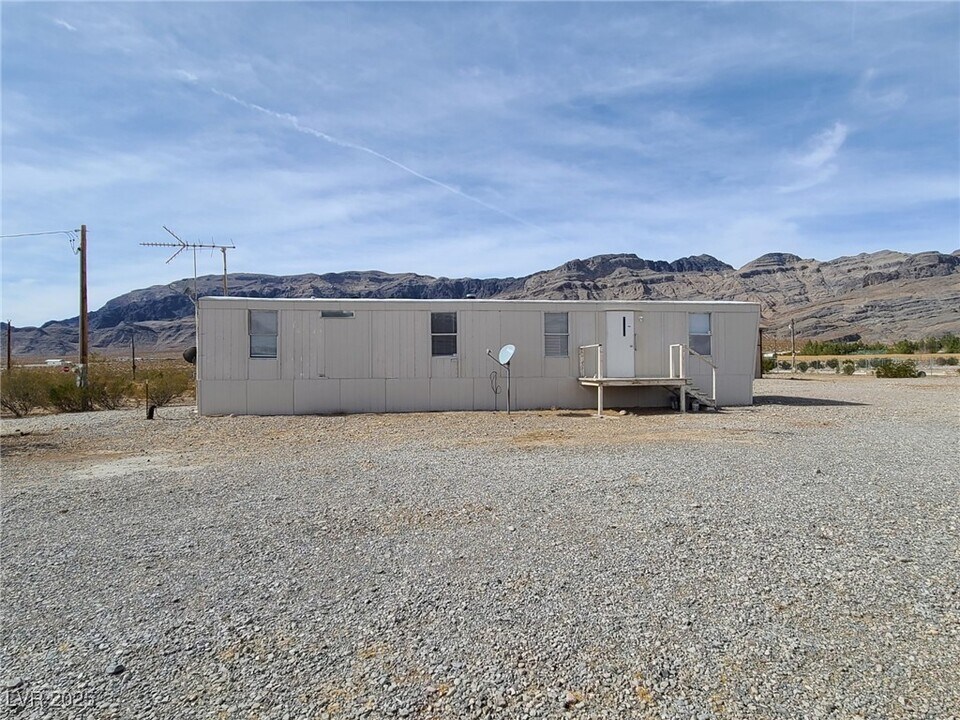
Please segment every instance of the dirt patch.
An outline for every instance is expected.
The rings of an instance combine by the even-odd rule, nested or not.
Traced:
[[[0,440],[0,455],[5,459],[16,457],[26,457],[33,458],[43,456],[49,457],[63,453],[64,444],[61,438],[54,433],[42,433],[30,432],[25,434],[11,433],[5,433]]]
[[[518,434],[512,438],[513,444],[519,447],[544,446],[566,444],[570,444],[570,439],[567,433],[563,431],[531,431]]]
[[[172,462],[170,457],[165,455],[142,456],[118,456],[112,456],[105,455],[100,457],[98,462],[86,464],[74,472],[78,477],[89,478],[107,478],[138,474],[148,471],[174,470],[184,468],[180,463]],[[86,457],[87,461],[94,459],[93,457]]]

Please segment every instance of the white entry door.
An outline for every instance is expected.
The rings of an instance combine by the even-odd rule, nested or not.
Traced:
[[[634,322],[634,311],[608,311],[606,314],[607,322],[605,350],[605,376],[615,378],[634,377],[635,373]]]

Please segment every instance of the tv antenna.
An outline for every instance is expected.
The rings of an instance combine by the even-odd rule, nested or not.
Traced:
[[[163,247],[171,247],[177,250],[164,262],[168,263],[178,256],[183,250],[193,249],[194,273],[194,295],[193,300],[195,304],[198,296],[197,285],[197,249],[204,248],[218,249],[222,252],[223,264],[223,295],[227,296],[228,292],[227,275],[227,249],[235,249],[235,244],[228,245],[197,243],[188,243],[184,241],[175,233],[163,224],[164,230],[177,240],[177,242],[141,242],[140,246]]]
[[[515,345],[507,344],[502,347],[495,358],[490,349],[486,349],[486,354],[498,364],[506,370],[507,384],[507,414],[509,415],[511,411],[511,392],[510,369],[510,362],[516,351]],[[495,386],[495,395],[498,391]]]

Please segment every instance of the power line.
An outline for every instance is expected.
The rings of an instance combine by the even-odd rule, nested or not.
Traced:
[[[0,235],[0,238],[16,238],[46,236],[63,234],[68,237],[72,251],[75,255],[79,255],[80,273],[80,303],[79,326],[79,353],[80,357],[78,383],[81,388],[87,388],[87,367],[89,359],[89,332],[87,298],[87,227],[84,223],[80,228],[72,230],[63,230],[22,233]],[[81,406],[83,410],[88,409],[88,398],[84,394]],[[8,334],[11,328],[8,320]],[[8,353],[10,346],[8,341]]]
[[[72,238],[76,233],[81,231],[78,228],[73,230],[63,230],[13,234],[8,234],[0,235],[0,238],[13,238],[24,237],[39,236],[61,234],[65,234]]]
[[[81,233],[81,229],[63,230],[10,234],[0,235],[0,239],[46,236],[62,234],[66,235],[69,241],[72,252],[76,255],[80,252],[76,246],[77,240],[77,233]]]

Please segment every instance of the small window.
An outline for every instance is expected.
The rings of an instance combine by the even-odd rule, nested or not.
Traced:
[[[354,318],[354,311],[334,310],[321,310],[321,318]]]
[[[708,313],[689,313],[689,348],[702,355],[711,355],[711,315]]]
[[[544,344],[546,357],[568,357],[568,340],[569,336],[568,313],[544,313]]]
[[[436,312],[431,314],[431,339],[433,356],[457,356],[457,316],[455,312]]]
[[[250,358],[277,358],[278,311],[256,310],[249,310],[249,320],[248,324],[250,341]]]

